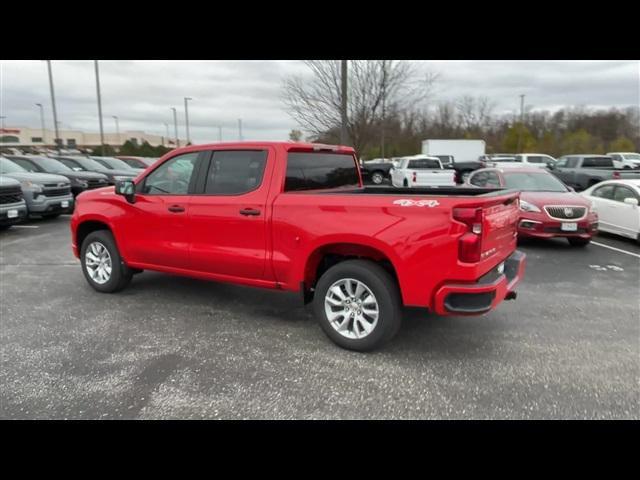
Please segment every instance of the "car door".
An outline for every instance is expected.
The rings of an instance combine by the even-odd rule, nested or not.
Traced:
[[[614,233],[618,233],[614,221],[616,206],[613,198],[614,196],[615,184],[607,184],[596,187],[589,196],[589,198],[595,205],[598,216],[599,228],[602,230]]]
[[[216,150],[210,152],[202,170],[202,181],[198,184],[198,193],[191,198],[189,221],[192,232],[190,251],[190,270],[230,277],[250,279],[265,279],[266,253],[268,249],[267,210],[266,200],[270,186],[271,173],[275,162],[275,149],[254,149]]]
[[[123,227],[123,235],[126,235],[125,247],[126,259],[132,262],[153,266],[181,269],[189,269],[189,254],[190,230],[188,219],[190,198],[195,186],[196,172],[206,152],[191,152],[175,156],[165,161],[140,180],[136,186],[135,202],[131,204],[124,200],[123,207],[126,210],[120,221]]]
[[[611,223],[615,226],[616,230],[622,235],[633,238],[636,238],[640,229],[640,210],[638,206],[625,203],[624,200],[627,198],[634,198],[640,201],[640,196],[635,193],[631,188],[623,185],[617,184],[614,191],[611,219]]]
[[[575,172],[568,170],[577,164],[577,159],[570,157],[562,157],[556,162],[555,167],[552,171],[553,174],[566,184],[573,186]]]

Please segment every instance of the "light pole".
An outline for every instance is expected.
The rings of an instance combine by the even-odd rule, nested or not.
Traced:
[[[114,115],[114,116],[111,117],[114,118],[116,127],[116,135],[117,139],[116,141],[118,145],[121,145],[119,130],[119,128],[118,117]]]
[[[222,141],[222,127],[220,126],[218,126],[219,141]]]
[[[166,128],[166,139],[168,143],[169,137],[169,128],[168,123],[164,122],[164,124]],[[164,143],[163,141],[163,145],[164,147]]]
[[[58,152],[60,155],[61,145],[60,147],[61,141],[59,137],[58,123],[57,116],[55,98],[54,88],[52,75],[51,62],[50,60],[47,60],[48,72],[50,86],[50,90],[52,106],[53,117],[54,121],[55,137],[54,143],[57,147]]]
[[[239,137],[239,141],[241,141],[243,140],[242,133],[242,119],[238,119]]]
[[[191,143],[190,138],[189,127],[188,106],[187,102],[193,98],[189,97],[184,97],[185,114],[186,130],[187,141],[187,145]]]
[[[98,61],[94,60],[97,94],[98,107],[99,119],[100,132],[101,148],[101,154],[103,155],[105,154],[104,149],[105,145],[104,144],[104,136],[102,115],[101,98],[100,88],[99,73]]]
[[[1,127],[4,131],[5,127],[5,120],[6,116],[0,116]]]
[[[44,119],[43,104],[39,103],[34,104],[39,107],[40,111],[41,122],[42,134],[42,141],[43,145],[46,145],[45,136],[45,124]]]
[[[521,153],[522,139],[524,127],[524,99],[525,95],[521,94],[520,96],[521,100],[520,122],[518,141],[517,153]]]
[[[175,135],[176,143],[176,147],[179,148],[178,130],[177,127],[177,114],[175,106],[170,108],[173,110],[174,121]]]
[[[348,86],[347,81],[347,60],[342,60],[341,63],[341,145],[347,145],[348,140],[347,135],[347,90]]]

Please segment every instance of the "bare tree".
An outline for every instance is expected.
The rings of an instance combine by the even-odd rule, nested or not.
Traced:
[[[357,151],[361,151],[373,143],[377,144],[380,123],[384,117],[383,111],[413,109],[427,98],[432,84],[436,78],[434,74],[423,76],[418,75],[413,64],[403,61],[381,60],[355,60],[349,62],[348,85],[348,121],[347,126],[350,140]],[[340,109],[341,103],[341,90],[340,61],[306,61],[306,65],[310,68],[312,74],[310,78],[295,76],[284,81],[283,100],[290,114],[301,127],[317,136],[334,135],[339,129],[341,121]]]

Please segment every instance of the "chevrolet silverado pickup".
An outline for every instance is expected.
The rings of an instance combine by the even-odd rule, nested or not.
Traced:
[[[557,177],[567,185],[579,190],[584,190],[602,181],[616,179],[633,179],[640,178],[640,172],[628,169],[619,168],[615,168],[613,158],[602,155],[568,155],[559,158],[555,164],[549,165],[550,171]]]
[[[488,312],[504,300],[516,298],[515,288],[525,272],[525,255],[516,250],[516,231],[519,214],[519,192],[493,188],[414,188],[364,187],[355,152],[351,147],[283,142],[242,142],[192,146],[171,151],[134,179],[119,181],[116,185],[80,193],[71,222],[72,249],[90,286],[100,292],[115,292],[128,285],[134,273],[151,270],[203,279],[297,292],[305,303],[311,302],[323,331],[340,347],[361,351],[372,350],[391,340],[401,325],[402,306],[422,307],[440,315],[476,315]]]

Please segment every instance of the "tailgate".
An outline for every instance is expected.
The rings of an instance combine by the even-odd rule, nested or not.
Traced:
[[[445,170],[415,170],[417,180],[416,184],[420,185],[441,186],[450,186],[455,185],[455,171],[449,169]]]
[[[498,203],[492,203],[483,207],[483,234],[481,260],[485,260],[497,254],[509,255],[514,248],[517,232],[517,224],[519,216],[519,206],[518,195],[514,194],[506,198],[502,198]]]

